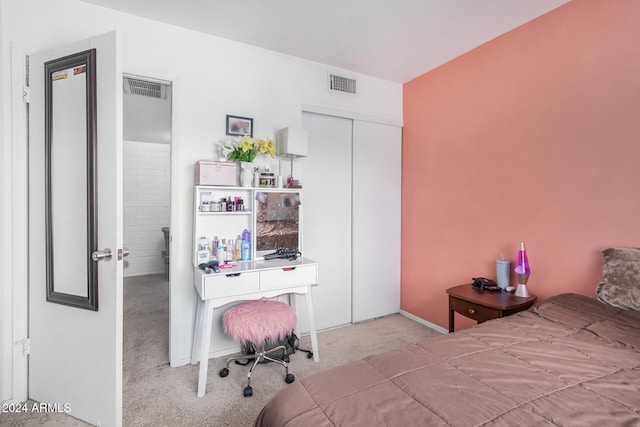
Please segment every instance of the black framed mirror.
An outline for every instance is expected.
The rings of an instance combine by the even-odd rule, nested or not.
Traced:
[[[92,254],[97,248],[97,231],[96,126],[96,50],[92,49],[50,61],[45,63],[45,193],[46,295],[47,301],[95,311],[98,311],[98,264],[92,260]],[[38,209],[34,205],[29,209]]]

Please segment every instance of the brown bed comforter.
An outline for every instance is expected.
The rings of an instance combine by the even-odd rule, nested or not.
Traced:
[[[286,387],[267,404],[257,418],[255,425],[260,427],[293,426],[317,427],[322,426],[532,426],[609,426],[613,425],[640,426],[640,312],[618,309],[581,295],[563,294],[539,303],[527,311],[508,317],[487,322],[466,330],[426,340],[422,342],[346,364],[300,380]]]

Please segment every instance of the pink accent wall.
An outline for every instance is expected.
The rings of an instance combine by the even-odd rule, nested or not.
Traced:
[[[566,291],[592,296],[602,274],[601,249],[608,246],[640,246],[640,24],[640,1],[574,0],[465,54],[405,84],[404,89],[402,253],[402,309],[445,328],[448,324],[447,288],[467,282],[475,275],[495,278],[495,261],[503,253],[514,265],[520,239],[526,243],[532,273],[528,285],[530,292],[543,299]],[[456,316],[456,329],[467,327],[475,322]]]

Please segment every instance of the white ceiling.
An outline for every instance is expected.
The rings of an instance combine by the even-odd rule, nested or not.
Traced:
[[[86,2],[186,28],[384,79],[404,83],[514,28],[563,4],[569,0],[179,0],[81,0]]]

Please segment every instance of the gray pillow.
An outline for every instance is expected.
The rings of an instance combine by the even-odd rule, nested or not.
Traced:
[[[604,258],[603,263],[603,278],[601,283],[597,286],[596,293],[596,298],[601,301],[620,308],[627,309],[640,310],[640,248],[606,248],[602,250]]]

